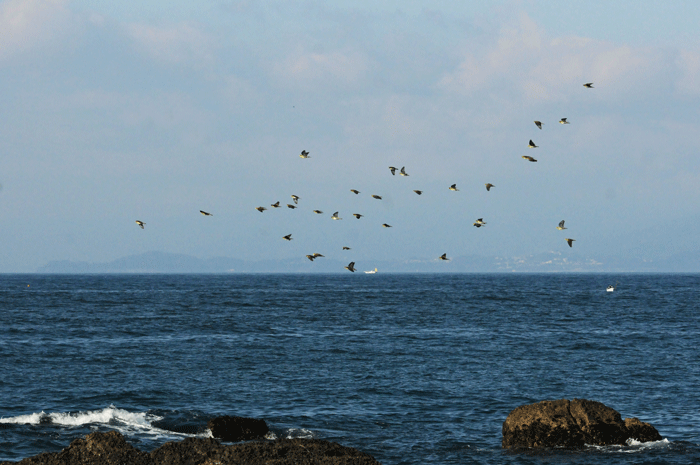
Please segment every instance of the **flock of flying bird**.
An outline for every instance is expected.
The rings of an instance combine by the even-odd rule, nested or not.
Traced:
[[[394,176],[398,170],[401,176],[409,177],[403,166],[400,170],[390,165],[389,170]],[[296,195],[291,195],[294,204],[287,204],[288,209],[297,209],[300,197]],[[487,224],[481,217],[473,223],[473,226],[479,228]],[[311,261],[325,256],[319,253],[305,255]],[[356,272],[355,262],[351,262],[344,268],[352,272]],[[302,150],[300,157],[306,159],[311,158],[308,151]],[[565,220],[561,220],[556,229],[559,230],[565,230]],[[521,157],[531,162],[538,162],[535,158],[526,155]],[[343,220],[338,216],[339,212],[337,211],[332,214],[331,219],[336,220]],[[445,261],[450,260],[445,252],[437,259]],[[136,219],[137,225],[142,229],[144,229],[145,222]],[[541,130],[543,125],[542,121],[534,120],[535,125]],[[539,148],[530,138],[528,148]],[[451,191],[459,191],[455,183],[447,188]],[[269,209],[262,206],[254,208],[261,213]],[[292,233],[281,237],[285,240],[292,241]],[[565,238],[569,246],[572,247],[575,239]],[[200,209],[200,213],[205,216],[213,216],[213,214]],[[490,183],[486,183],[485,186],[487,191],[496,186]],[[594,88],[593,83],[587,83],[582,85],[589,89]],[[570,124],[566,118],[561,118],[559,124]],[[280,202],[278,201],[270,206],[273,208],[280,208]],[[353,216],[358,219],[362,218],[364,215],[357,213],[353,213]],[[423,190],[412,190],[418,195],[423,195]],[[372,195],[371,197],[378,200],[382,200],[382,197],[378,195]],[[349,190],[356,195],[360,194],[359,190],[353,189]],[[385,223],[381,225],[386,228],[391,228],[391,225]],[[351,248],[343,245],[342,250],[349,250]],[[319,210],[312,210],[317,214],[324,214]]]

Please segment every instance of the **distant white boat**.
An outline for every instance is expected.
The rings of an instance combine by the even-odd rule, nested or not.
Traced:
[[[366,274],[373,274],[377,273],[377,268],[373,269],[375,270],[365,271]]]
[[[618,284],[616,281],[615,285],[609,285],[606,290],[608,292],[613,292],[616,288]]]

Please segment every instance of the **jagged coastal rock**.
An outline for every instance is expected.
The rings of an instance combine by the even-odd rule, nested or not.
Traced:
[[[268,427],[265,421],[261,419],[248,418],[233,416],[224,416],[211,419],[207,425],[211,431],[213,437],[228,442],[235,442],[259,439],[263,439],[269,431]]]
[[[249,442],[240,444],[223,445],[213,438],[189,438],[179,442],[169,442],[149,453],[141,451],[128,444],[120,432],[113,431],[105,433],[96,432],[75,440],[66,448],[56,453],[44,453],[16,462],[23,465],[175,465],[227,465],[232,464],[261,465],[265,464],[272,465],[381,465],[373,457],[358,450],[327,441],[314,439],[280,439],[272,441]],[[15,462],[2,462],[0,465],[8,465]]]
[[[623,421],[619,413],[599,402],[582,399],[546,401],[518,407],[511,412],[503,424],[502,431],[502,448],[541,448],[550,447],[581,448],[585,445],[625,445],[629,438],[644,442],[663,439],[654,427],[635,418],[628,418]]]

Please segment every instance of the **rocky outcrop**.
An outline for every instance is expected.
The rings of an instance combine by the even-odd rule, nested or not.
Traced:
[[[128,444],[120,433],[113,431],[106,433],[97,432],[72,442],[67,448],[57,453],[45,453],[17,462],[22,465],[212,465],[244,464],[249,465],[313,465],[381,465],[371,456],[352,448],[342,446],[332,442],[314,439],[280,439],[272,441],[251,442],[232,445],[223,445],[213,438],[188,438],[183,441],[167,443],[149,453],[141,451]],[[13,462],[2,462],[0,465],[8,465]]]
[[[228,442],[249,441],[247,440],[263,439],[269,431],[268,427],[265,421],[261,419],[248,418],[233,416],[222,416],[209,420],[207,426],[211,431],[213,437]]]
[[[599,402],[581,399],[568,400],[563,399],[554,401],[546,401],[518,407],[511,412],[503,424],[502,448],[536,448],[551,447],[582,448],[585,444],[594,445],[624,445],[629,438],[644,442],[663,439],[654,427],[635,418],[629,418],[623,421],[619,413]]]

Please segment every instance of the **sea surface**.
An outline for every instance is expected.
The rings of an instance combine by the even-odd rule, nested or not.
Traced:
[[[311,437],[334,441],[369,453],[383,464],[457,464],[700,463],[700,275],[656,274],[378,274],[288,275],[0,275],[0,460],[17,460],[43,452],[60,451],[75,439],[94,431],[120,430],[134,446],[147,452],[167,442],[193,436],[208,437],[207,420],[224,414],[263,418],[277,437]],[[634,416],[657,427],[664,440],[650,443],[631,442],[625,447],[589,447],[583,451],[513,452],[501,449],[502,423],[517,405],[563,398],[584,398],[602,402],[628,417]],[[618,281],[618,290],[608,294],[605,287]]]

